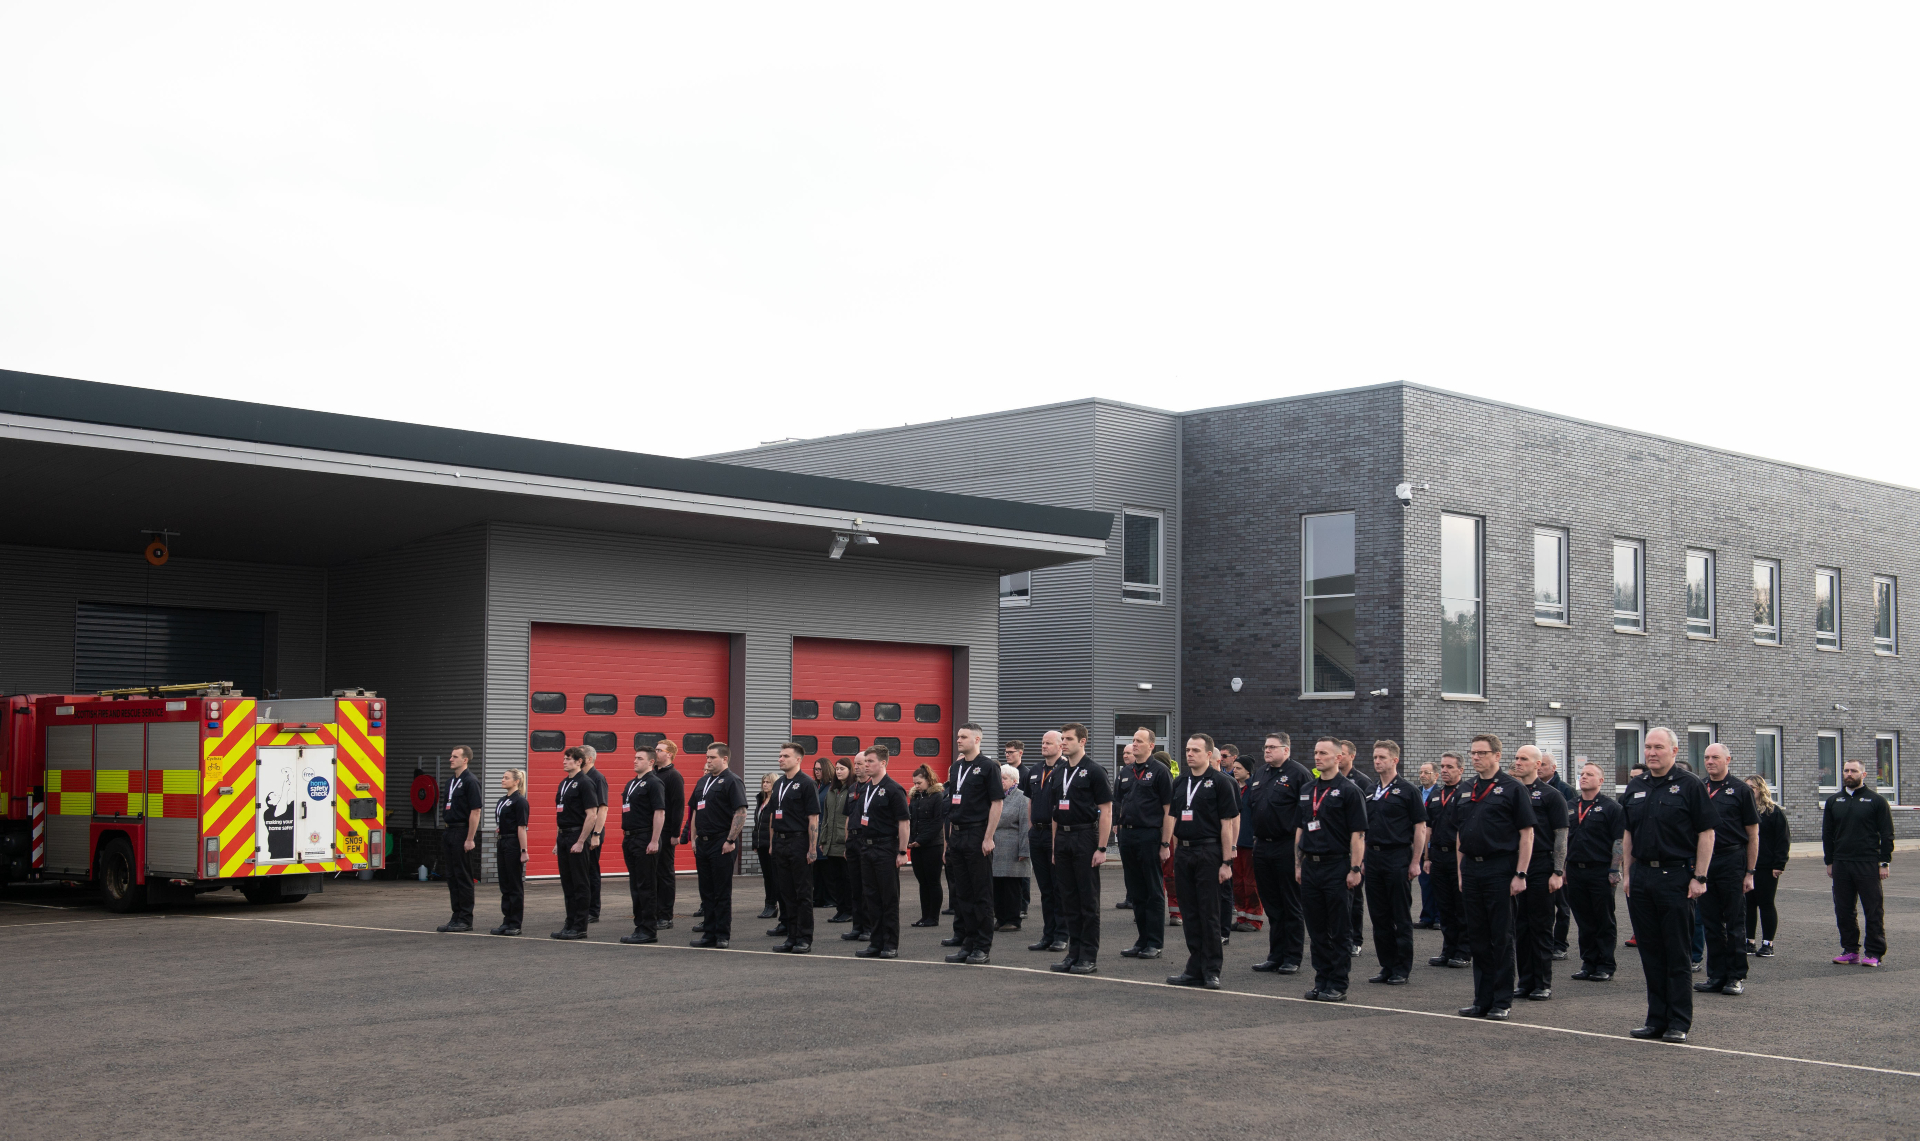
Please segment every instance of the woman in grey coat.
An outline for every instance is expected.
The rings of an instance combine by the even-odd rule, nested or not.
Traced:
[[[1012,766],[1002,764],[1001,769],[1004,797],[999,823],[994,835],[994,849],[992,855],[994,905],[997,931],[1016,931],[1020,929],[1024,882],[1028,877],[1030,866],[1028,835],[1030,816],[1030,803],[1019,787],[1019,771]]]

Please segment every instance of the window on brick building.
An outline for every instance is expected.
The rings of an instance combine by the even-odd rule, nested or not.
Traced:
[[[1564,529],[1536,528],[1534,532],[1534,588],[1536,621],[1554,624],[1568,623],[1567,574],[1568,535]]]
[[[1897,585],[1895,579],[1885,576],[1877,576],[1874,580],[1874,648],[1876,653],[1891,655],[1897,653]]]
[[[1614,629],[1625,632],[1644,632],[1644,546],[1636,541],[1616,539],[1613,546],[1613,587]]]
[[[1686,556],[1686,586],[1687,630],[1688,636],[1711,638],[1716,634],[1715,599],[1715,556],[1711,551],[1689,550]]]
[[[1779,563],[1768,560],[1756,560],[1753,565],[1753,585],[1754,607],[1753,634],[1756,643],[1777,645],[1780,641],[1780,630],[1778,606]]]
[[[1441,534],[1442,656],[1442,695],[1479,697],[1483,695],[1483,649],[1481,604],[1482,576],[1482,521],[1477,517],[1443,513]]]
[[[1755,730],[1755,772],[1766,781],[1773,791],[1776,801],[1781,800],[1783,791],[1780,783],[1781,729],[1777,727],[1763,727]]]
[[[1303,627],[1303,692],[1311,695],[1350,696],[1354,693],[1357,664],[1355,605],[1355,514],[1347,512],[1304,516],[1302,521]]]
[[[1837,650],[1841,649],[1840,630],[1841,602],[1839,573],[1836,569],[1819,568],[1815,570],[1814,624],[1816,649]]]

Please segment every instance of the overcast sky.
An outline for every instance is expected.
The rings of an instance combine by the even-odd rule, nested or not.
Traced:
[[[1177,410],[1402,379],[1920,487],[1920,452],[1911,446],[1920,260],[1920,9],[1909,5],[873,5],[186,4],[9,4],[0,8],[0,367],[679,455],[1099,395]]]

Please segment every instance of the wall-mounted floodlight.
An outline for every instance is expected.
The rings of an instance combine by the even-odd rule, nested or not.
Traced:
[[[828,558],[836,560],[841,559],[850,545],[878,546],[878,540],[875,536],[861,532],[835,532],[832,544],[828,553]]]
[[[1243,679],[1239,677],[1235,677],[1230,680],[1231,690],[1236,693],[1241,691],[1243,684]]]
[[[1369,696],[1378,697],[1385,697],[1389,695],[1389,688],[1381,688],[1369,691]]]

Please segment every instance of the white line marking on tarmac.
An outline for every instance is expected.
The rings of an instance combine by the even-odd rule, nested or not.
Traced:
[[[31,928],[61,925],[100,923],[113,923],[166,918],[161,915],[149,915],[147,916],[129,916],[114,918],[71,920],[53,920],[37,922],[0,924],[0,929],[19,928]]]
[[[1523,1022],[1490,1022],[1447,1013],[1353,1003],[1310,1003],[1317,1008],[1331,1010],[1354,1010],[1448,1020],[1488,1027],[1527,1029],[1620,1042],[1642,1043],[1623,1035]],[[1647,1042],[1653,1045],[1725,1055],[1920,1079],[1920,1072],[1703,1045]],[[319,927],[398,934],[447,936],[433,931],[242,916],[174,914],[171,918],[192,918]],[[770,950],[702,948],[659,943],[647,945],[661,950],[694,951],[763,956],[785,960],[814,959],[813,955],[795,956]],[[1096,975],[1065,977],[1088,982],[1143,986],[1174,990],[1195,990],[1159,982]],[[1309,1000],[1281,995],[1223,989],[1212,994],[1309,1005]],[[940,962],[901,958],[854,960],[866,964],[924,965],[950,968],[956,965]],[[985,969],[1059,977],[1057,972],[1039,968],[986,963]],[[600,940],[561,941],[601,947],[641,949],[635,946]],[[817,960],[846,961],[850,956],[820,955]],[[468,932],[468,937],[501,938],[480,932]]]
[[[78,906],[67,906],[38,904],[7,900],[8,901],[0,901],[0,906],[9,906],[53,910],[77,910],[82,908]]]

